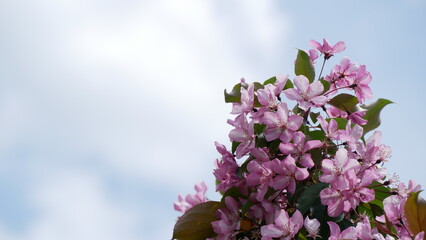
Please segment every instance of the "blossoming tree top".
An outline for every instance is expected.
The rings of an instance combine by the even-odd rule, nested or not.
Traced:
[[[426,205],[418,199],[420,187],[411,180],[407,186],[388,176],[383,165],[391,155],[391,148],[381,143],[381,133],[377,130],[366,139],[366,134],[380,125],[380,111],[392,101],[381,98],[366,106],[365,101],[373,97],[369,84],[372,78],[365,65],[358,65],[345,56],[324,78],[322,74],[326,62],[337,53],[342,52],[346,47],[342,41],[332,46],[324,39],[323,44],[312,40],[309,44],[314,48],[306,52],[299,49],[295,63],[295,77],[291,79],[287,76],[275,76],[263,82],[246,83],[243,78],[230,92],[225,91],[225,101],[233,104],[232,113],[237,116],[227,122],[234,127],[229,134],[231,150],[216,142],[216,147],[221,156],[216,162],[216,168],[213,173],[216,179],[216,188],[223,196],[221,201],[208,201],[205,196],[207,188],[203,182],[195,186],[196,194],[189,194],[185,198],[179,195],[179,201],[175,203],[175,209],[184,213],[178,220],[174,228],[173,239],[215,239],[219,240],[238,239],[260,239],[264,240],[281,239],[359,239],[363,240],[378,239],[423,239],[426,228]],[[323,56],[320,74],[316,78],[315,65],[319,55]]]

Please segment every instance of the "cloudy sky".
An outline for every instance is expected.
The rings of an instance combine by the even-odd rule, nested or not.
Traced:
[[[2,0],[0,7],[0,239],[10,240],[169,239],[177,214],[172,207],[178,193],[191,193],[194,184],[204,180],[210,188],[214,189],[213,162],[217,156],[213,141],[227,142],[227,132],[231,129],[226,123],[231,108],[223,102],[223,88],[231,88],[243,76],[249,81],[261,81],[278,74],[293,74],[293,63],[297,48],[308,49],[307,41],[325,37],[332,42],[345,41],[348,49],[336,57],[350,56],[353,61],[366,65],[373,77],[372,88],[376,97],[388,98],[396,102],[385,109],[382,116],[383,142],[393,148],[393,157],[387,165],[390,173],[397,172],[402,182],[412,178],[426,187],[425,129],[426,79],[424,74],[426,50],[426,3],[420,0],[338,1],[305,1],[302,5],[292,1],[211,1],[59,0]],[[218,195],[210,189],[207,196],[218,200]]]

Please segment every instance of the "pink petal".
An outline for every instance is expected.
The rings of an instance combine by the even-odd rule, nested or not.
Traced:
[[[305,152],[315,148],[318,148],[322,146],[324,144],[321,141],[317,140],[310,140],[312,141],[307,141],[304,146],[304,149],[303,149]]]
[[[353,227],[348,227],[348,228],[344,230],[341,234],[341,238],[344,239],[354,239],[356,240],[357,238],[357,233],[355,228]]]
[[[238,209],[238,204],[235,199],[229,196],[228,196],[226,197],[225,198],[225,203],[228,209],[232,212],[238,212],[239,208]]]
[[[279,121],[278,117],[276,113],[269,112],[265,112],[267,113],[264,113],[263,122],[269,127],[277,127],[279,125]]]
[[[295,148],[293,144],[289,143],[281,143],[279,146],[280,151],[284,154],[289,155],[287,154],[291,154],[295,152]]]
[[[344,51],[346,48],[346,46],[344,42],[342,41],[340,41],[336,43],[333,47],[333,53],[338,53]]]
[[[268,224],[270,225],[262,226],[261,228],[261,232],[262,238],[265,237],[277,238],[282,236],[284,234],[282,230],[273,224]]]
[[[303,217],[299,210],[296,210],[296,212],[294,212],[291,218],[290,217],[291,223],[294,227],[295,228],[291,229],[293,234],[297,233],[299,229],[303,226]]]
[[[321,170],[325,173],[331,173],[335,172],[335,166],[333,161],[329,159],[324,159],[322,162],[322,168]]]
[[[299,90],[291,88],[292,89],[287,89],[283,91],[283,92],[288,99],[298,101],[302,101],[303,99],[303,98],[300,93]]]
[[[264,134],[265,138],[267,141],[271,141],[276,139],[279,138],[282,133],[282,130],[279,128],[272,128],[274,129],[269,129],[265,130]]]
[[[294,77],[294,83],[299,90],[303,93],[306,93],[310,85],[309,86],[309,81],[305,76],[301,75]]]
[[[324,88],[323,84],[319,81],[315,81],[311,84],[310,84],[308,93],[310,97],[311,96],[317,96],[323,93],[324,92]]]
[[[322,106],[324,105],[329,101],[327,97],[323,96],[319,96],[312,98],[310,101],[316,105],[317,106]]]
[[[280,227],[283,228],[287,226],[288,226],[289,222],[289,217],[288,213],[284,210],[280,210],[276,212],[275,220],[275,224]]]
[[[295,178],[298,180],[303,180],[307,178],[309,175],[309,171],[308,173],[307,169],[303,168],[298,168],[295,174]]]
[[[330,236],[334,236],[339,237],[340,233],[340,228],[335,222],[329,221],[327,222],[330,228]]]
[[[322,50],[322,45],[318,42],[314,40],[310,40],[309,43],[309,45],[316,49],[320,51]]]
[[[280,103],[278,106],[277,111],[277,115],[279,119],[280,122],[283,123],[287,122],[288,120],[288,108],[286,103]]]
[[[295,115],[291,115],[287,124],[287,128],[293,131],[297,131],[299,129],[303,122],[303,117]]]
[[[305,167],[310,168],[314,166],[314,163],[311,157],[311,154],[309,153],[304,154],[301,158],[301,165]]]

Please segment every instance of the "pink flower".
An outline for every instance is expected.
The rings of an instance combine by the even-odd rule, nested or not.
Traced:
[[[309,56],[312,63],[315,64],[315,61],[318,57],[318,52],[314,49],[310,49],[309,52]]]
[[[271,161],[259,163],[258,161],[254,160],[253,160],[247,165],[247,169],[249,173],[246,177],[246,181],[248,186],[253,186],[260,185],[257,189],[257,194],[256,198],[258,201],[262,201],[268,189],[268,187],[273,178],[274,174],[273,170],[272,169],[272,163]]]
[[[286,103],[280,103],[276,112],[268,112],[264,113],[263,121],[268,127],[264,133],[266,141],[271,141],[280,138],[281,141],[285,142],[289,142],[292,138],[292,134],[299,129],[303,121],[302,117],[295,115],[289,116],[289,112]]]
[[[324,87],[320,81],[314,81],[311,85],[308,80],[304,75],[295,76],[294,83],[298,89],[293,88],[282,91],[288,99],[298,101],[300,108],[306,111],[312,106],[319,107],[324,105],[328,101],[327,97],[321,95],[324,91]]]
[[[336,223],[329,221],[327,222],[330,228],[330,235],[329,240],[351,239],[356,240],[357,238],[357,233],[355,228],[353,227],[349,227],[342,232],[341,232],[340,228]]]
[[[241,103],[233,103],[233,108],[231,114],[239,114],[246,113],[250,112],[253,108],[254,98],[254,84],[250,84],[248,88],[246,89],[243,87],[242,86],[240,91],[241,93]]]
[[[303,225],[303,217],[301,213],[297,210],[290,219],[288,213],[284,210],[278,210],[275,215],[275,223],[267,225],[261,227],[262,240],[266,239],[268,240],[274,238],[286,237],[282,239],[290,239],[296,235]]]
[[[309,172],[304,168],[300,168],[296,166],[295,159],[289,154],[285,159],[281,161],[277,159],[272,160],[272,170],[279,175],[275,177],[270,184],[270,186],[277,190],[282,190],[288,187],[288,192],[292,194],[294,193],[296,186],[296,180],[300,181],[305,179],[309,176]]]
[[[350,87],[354,90],[359,102],[362,104],[366,99],[370,99],[373,97],[373,93],[368,85],[372,80],[372,78],[370,74],[366,69],[365,65],[361,65],[357,73],[357,75],[353,83]]]
[[[332,120],[331,118],[329,123],[322,117],[324,116],[319,115],[318,118],[317,118],[320,123],[321,127],[325,133],[328,138],[332,140],[337,140],[339,135],[338,132],[338,126],[337,122],[333,119]]]
[[[346,48],[346,46],[344,42],[342,41],[337,42],[334,46],[331,46],[328,41],[324,38],[323,40],[323,44],[322,45],[318,42],[314,40],[311,40],[309,43],[311,46],[319,51],[323,54],[325,59],[329,59],[331,57],[336,53],[338,53],[344,51]]]
[[[349,58],[345,57],[341,61],[339,65],[337,65],[331,70],[330,75],[325,76],[325,80],[329,82],[330,84],[330,95],[337,93],[336,88],[339,87],[343,87],[348,86],[352,84],[356,76],[358,68],[358,65],[350,62]]]
[[[207,192],[207,187],[204,182],[200,182],[194,186],[194,190],[195,189],[197,193],[195,194],[189,194],[184,198],[179,193],[178,198],[178,202],[174,202],[174,209],[183,213],[184,213],[188,210],[194,206],[200,204],[198,203],[206,202],[207,200],[205,196],[206,190]]]
[[[211,223],[213,228],[214,232],[218,234],[217,240],[226,240],[230,239],[238,233],[235,231],[240,229],[240,220],[239,216],[238,203],[232,197],[228,196],[225,199],[226,209],[219,209],[218,211],[220,220]]]
[[[288,76],[280,76],[276,76],[277,80],[275,84],[268,84],[262,89],[257,90],[256,94],[258,98],[259,103],[263,105],[272,109],[276,108],[279,102],[277,101],[277,97],[281,92],[285,85],[288,79]]]
[[[229,124],[235,127],[229,134],[229,137],[231,141],[235,141],[240,143],[237,148],[236,151],[236,158],[240,158],[251,151],[250,150],[254,148],[255,147],[255,143],[254,126],[253,128],[254,123],[252,120],[249,124],[247,121],[245,114],[240,114],[242,115],[238,115],[234,121],[230,120],[227,120]]]
[[[347,178],[345,175],[346,172],[353,169],[359,169],[360,167],[359,163],[354,159],[349,159],[347,150],[342,148],[337,151],[334,160],[326,159],[322,160],[322,169],[323,173],[320,177],[319,180],[323,182],[329,183],[334,188],[341,190],[347,189],[349,187],[349,183]]]
[[[319,231],[320,224],[319,221],[316,219],[309,219],[309,217],[307,216],[304,221],[304,226],[306,230],[307,230],[309,234],[306,236],[314,238],[319,237],[321,237],[318,235]]]
[[[305,141],[305,135],[301,132],[296,132],[293,137],[293,143],[281,143],[279,146],[280,151],[284,154],[288,155],[289,154],[300,157],[301,162],[302,166],[307,167],[309,168],[314,166],[314,163],[311,157],[311,154],[306,152],[308,151],[319,147],[323,145],[321,141],[317,140]]]

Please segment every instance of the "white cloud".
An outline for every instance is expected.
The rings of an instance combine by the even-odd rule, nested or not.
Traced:
[[[185,189],[192,190],[193,183],[209,179],[216,155],[213,143],[216,139],[226,143],[228,127],[226,123],[230,106],[223,103],[223,89],[232,87],[242,76],[256,76],[257,72],[247,59],[248,52],[254,52],[267,64],[274,61],[274,45],[282,45],[287,27],[285,22],[277,20],[278,13],[271,0],[262,3],[248,1],[230,8],[228,14],[223,14],[217,2],[186,1],[184,6],[181,1],[163,1],[151,2],[127,1],[123,3],[112,1],[58,1],[46,0],[19,6],[9,3],[7,7],[21,20],[7,27],[21,31],[23,38],[9,34],[6,39],[18,52],[9,51],[10,59],[19,59],[15,71],[9,70],[11,81],[0,84],[7,87],[0,90],[8,93],[0,107],[0,112],[8,117],[0,119],[0,156],[7,156],[9,147],[19,148],[23,143],[32,147],[30,166],[25,169],[36,181],[28,185],[34,208],[40,213],[24,234],[15,237],[26,240],[73,239],[130,239],[134,238],[135,215],[119,202],[115,202],[105,191],[105,179],[98,177],[98,172],[84,170],[89,159],[99,165],[99,169],[106,169],[123,178],[157,184],[177,193]],[[154,216],[143,216],[147,222]],[[7,231],[0,231],[8,240]],[[44,13],[33,12],[34,8]]]

